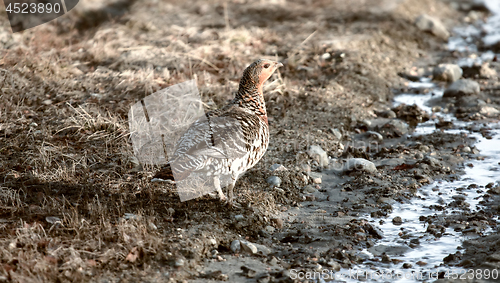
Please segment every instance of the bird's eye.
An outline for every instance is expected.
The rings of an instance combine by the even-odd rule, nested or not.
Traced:
[[[267,69],[267,67],[268,69],[270,65],[271,64],[267,63],[266,64],[265,63],[263,67]]]

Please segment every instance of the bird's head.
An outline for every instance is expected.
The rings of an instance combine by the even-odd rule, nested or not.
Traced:
[[[283,66],[283,64],[279,62],[265,59],[259,59],[246,68],[243,75],[242,82],[243,84],[251,83],[255,84],[260,91],[263,85],[279,67]]]

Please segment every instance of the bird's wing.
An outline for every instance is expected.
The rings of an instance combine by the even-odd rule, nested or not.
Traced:
[[[174,155],[179,156],[187,155],[193,157],[198,156],[202,158],[210,157],[219,159],[234,159],[242,157],[248,152],[249,144],[256,134],[254,136],[255,131],[250,129],[259,126],[259,118],[256,116],[236,108],[233,108],[228,111],[214,114],[210,112],[192,124],[179,141],[176,151]]]

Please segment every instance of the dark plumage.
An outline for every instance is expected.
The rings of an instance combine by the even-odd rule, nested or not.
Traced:
[[[233,100],[223,108],[208,112],[194,123],[188,129],[179,140],[172,158],[154,177],[166,180],[182,181],[191,176],[200,175],[213,177],[214,185],[221,199],[226,201],[226,197],[222,192],[220,184],[220,178],[226,176],[230,177],[228,186],[229,204],[233,197],[233,189],[237,178],[247,170],[255,165],[262,157],[267,149],[269,141],[269,132],[267,114],[262,89],[263,85],[282,63],[264,59],[259,59],[246,68],[241,79],[238,92]]]

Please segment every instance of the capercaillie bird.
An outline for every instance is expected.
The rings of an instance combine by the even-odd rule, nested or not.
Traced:
[[[282,63],[265,59],[261,59],[254,62],[245,69],[239,84],[238,92],[230,103],[222,108],[208,112],[192,124],[178,141],[173,156],[164,167],[155,174],[154,178],[156,178],[178,182],[195,175],[210,176],[221,200],[231,205],[233,200],[233,190],[238,177],[251,168],[262,158],[268,148],[269,140],[269,127],[263,92],[263,85],[279,67],[283,66]],[[228,198],[223,194],[220,181],[222,176],[228,176]]]

